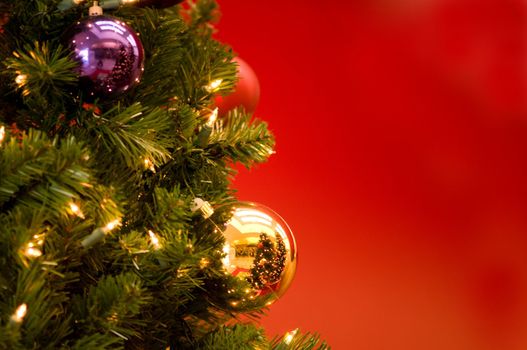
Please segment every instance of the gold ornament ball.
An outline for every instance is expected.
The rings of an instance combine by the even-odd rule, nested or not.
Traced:
[[[268,207],[253,202],[240,202],[233,207],[232,217],[227,223],[223,233],[225,238],[223,265],[227,273],[236,278],[245,281],[247,286],[242,296],[235,297],[229,303],[232,308],[256,309],[268,306],[281,297],[286,291],[294,279],[297,262],[297,249],[295,239],[291,230],[285,221],[276,213]]]

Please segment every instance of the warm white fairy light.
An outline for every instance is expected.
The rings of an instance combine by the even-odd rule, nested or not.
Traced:
[[[201,269],[203,269],[210,265],[210,261],[209,259],[204,257],[200,260],[200,264],[199,264]]]
[[[159,239],[155,233],[149,229],[148,234],[150,237],[151,244],[153,245],[156,250],[157,250],[161,248],[161,243],[160,245]]]
[[[117,219],[110,222],[103,227],[99,227],[95,229],[92,233],[82,240],[81,245],[85,248],[89,248],[99,242],[104,238],[106,234],[116,228],[116,227],[121,225],[121,219]]]
[[[70,208],[74,214],[77,214],[80,210],[80,208],[74,203],[70,203]]]
[[[207,122],[207,126],[212,127],[217,119],[218,118],[219,110],[218,108],[215,108],[210,115],[208,120]]]
[[[27,82],[27,75],[23,74],[18,74],[15,79],[16,84],[20,87],[23,87]]]
[[[288,345],[291,343],[298,331],[298,329],[295,329],[295,330],[288,332],[284,337],[284,343]]]
[[[40,249],[29,246],[25,249],[24,253],[27,257],[31,257],[36,258],[42,256],[43,253],[42,252]]]
[[[27,313],[27,304],[23,303],[24,304],[19,305],[15,312],[11,317],[11,320],[16,323],[21,323],[26,315]]]
[[[22,250],[22,252],[26,257],[31,258],[37,258],[43,255],[43,253],[39,247],[42,247],[44,244],[45,233],[40,233],[42,234],[34,234],[31,241],[28,242]]]
[[[5,137],[5,128],[6,127],[2,126],[0,128],[0,146],[1,146]]]
[[[120,223],[121,223],[119,219],[115,219],[117,220],[112,221],[105,226],[104,228],[106,231],[107,232],[111,231],[116,228],[116,227],[120,225]]]
[[[212,81],[206,86],[206,90],[211,93],[213,93],[219,90],[219,88],[221,85],[223,81],[223,79],[217,79]]]
[[[44,244],[44,240],[45,234],[43,233],[41,234],[35,234],[33,237],[34,241],[36,245],[41,246]]]
[[[144,160],[144,165],[145,169],[147,169],[154,173],[156,172],[155,169],[153,162],[150,159],[146,158]]]
[[[85,218],[83,212],[82,212],[77,204],[73,202],[72,201],[69,205],[71,212],[75,215],[82,219],[84,219]]]
[[[20,88],[24,87],[27,83],[27,78],[29,77],[25,74],[22,74],[18,72],[19,74],[16,76],[15,81],[19,88]],[[22,92],[22,95],[25,96],[29,95],[30,91],[25,87]]]

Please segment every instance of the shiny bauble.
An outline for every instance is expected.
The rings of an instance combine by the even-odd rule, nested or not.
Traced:
[[[249,202],[241,202],[233,207],[232,217],[227,223],[223,232],[225,239],[223,265],[226,273],[243,282],[247,287],[242,295],[228,302],[232,309],[256,309],[270,305],[284,294],[293,280],[295,274],[297,262],[297,249],[294,237],[291,230],[285,221],[274,211],[260,204]]]
[[[112,98],[123,94],[139,83],[143,72],[144,50],[141,42],[133,29],[118,19],[107,16],[92,16],[76,23],[66,34],[66,43],[72,50],[74,59],[78,62],[79,83],[87,101],[91,98]]]
[[[254,71],[245,61],[238,57],[237,57],[232,60],[238,64],[237,76],[238,80],[236,84],[233,92],[225,96],[219,96],[215,98],[215,104],[218,108],[220,117],[226,114],[231,110],[241,106],[249,113],[253,113],[256,109],[260,98],[260,87],[258,79]]]

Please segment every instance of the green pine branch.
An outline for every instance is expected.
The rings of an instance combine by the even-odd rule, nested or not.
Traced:
[[[267,341],[261,329],[259,329],[252,325],[246,324],[240,324],[230,327],[221,327],[213,332],[210,333],[201,339],[197,348],[201,350],[212,350],[235,349],[243,350],[266,349]]]
[[[321,341],[320,336],[316,334],[305,333],[305,334],[298,332],[298,330],[289,333],[284,336],[279,337],[275,337],[272,342],[270,349],[275,350],[329,350],[331,349],[325,341]]]
[[[31,129],[27,134],[23,135],[21,140],[8,136],[4,142],[2,151],[0,155],[0,207],[3,212],[7,212],[19,206],[33,210],[47,209],[49,214],[55,217],[63,216],[72,201],[83,199],[97,200],[101,198],[105,198],[107,206],[94,208],[94,218],[116,217],[119,211],[112,199],[107,196],[107,189],[98,187],[88,166],[89,152],[83,145],[71,137],[59,141],[57,138],[49,139],[42,133]]]
[[[221,159],[226,158],[233,162],[239,162],[249,168],[255,163],[265,162],[274,152],[273,150],[275,142],[274,137],[268,129],[266,123],[256,119],[251,121],[251,115],[244,113],[241,109],[237,109],[230,112],[227,117],[225,122],[220,119],[214,126],[214,130],[211,136],[207,152],[212,159]]]
[[[69,58],[67,53],[61,45],[54,47],[47,43],[36,42],[31,45],[25,45],[23,50],[15,51],[12,57],[5,62],[10,73],[9,77],[13,86],[19,93],[28,107],[30,116],[35,123],[42,126],[43,130],[49,130],[56,122],[57,118],[65,109],[63,101],[68,100],[69,94],[68,90],[76,86],[78,77],[74,70],[76,63]]]

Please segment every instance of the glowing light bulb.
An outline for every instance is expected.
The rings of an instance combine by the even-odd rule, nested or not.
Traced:
[[[118,226],[120,225],[120,220],[117,219],[107,224],[104,228],[106,231],[107,232],[112,230]]]
[[[71,212],[75,215],[83,219],[85,218],[84,215],[80,209],[78,205],[72,202],[69,204]]]
[[[151,243],[154,247],[157,250],[161,248],[161,246],[159,242],[159,239],[153,231],[149,230],[148,233],[150,237]]]
[[[219,90],[219,88],[221,85],[223,81],[223,79],[217,79],[212,81],[205,87],[208,92],[213,93]]]
[[[218,117],[219,109],[217,108],[215,108],[212,113],[211,113],[207,122],[207,125],[210,127],[212,127],[217,119]]]
[[[20,87],[24,86],[27,82],[27,75],[23,74],[19,74],[15,79],[15,81],[19,87]]]
[[[206,258],[202,258],[200,261],[200,268],[203,269],[207,267],[210,263],[210,260]]]
[[[42,252],[40,249],[29,246],[28,247],[25,251],[24,254],[28,257],[36,258],[42,256],[43,253]]]
[[[288,332],[284,337],[284,343],[288,345],[291,343],[295,336],[298,332],[298,329],[295,329],[295,330]]]
[[[147,169],[153,172],[154,173],[156,172],[155,169],[153,162],[150,159],[146,158],[144,160],[144,165],[145,169]]]
[[[5,128],[6,127],[2,126],[0,128],[0,146],[1,146],[5,137]]]
[[[27,304],[24,303],[19,306],[18,307],[15,312],[11,317],[12,322],[21,323],[24,317],[26,316],[27,312]]]
[[[16,84],[21,88],[25,86],[27,82],[27,76],[28,75],[19,73],[15,79]],[[25,96],[29,95],[30,91],[29,91],[26,86],[22,91],[22,95]]]

